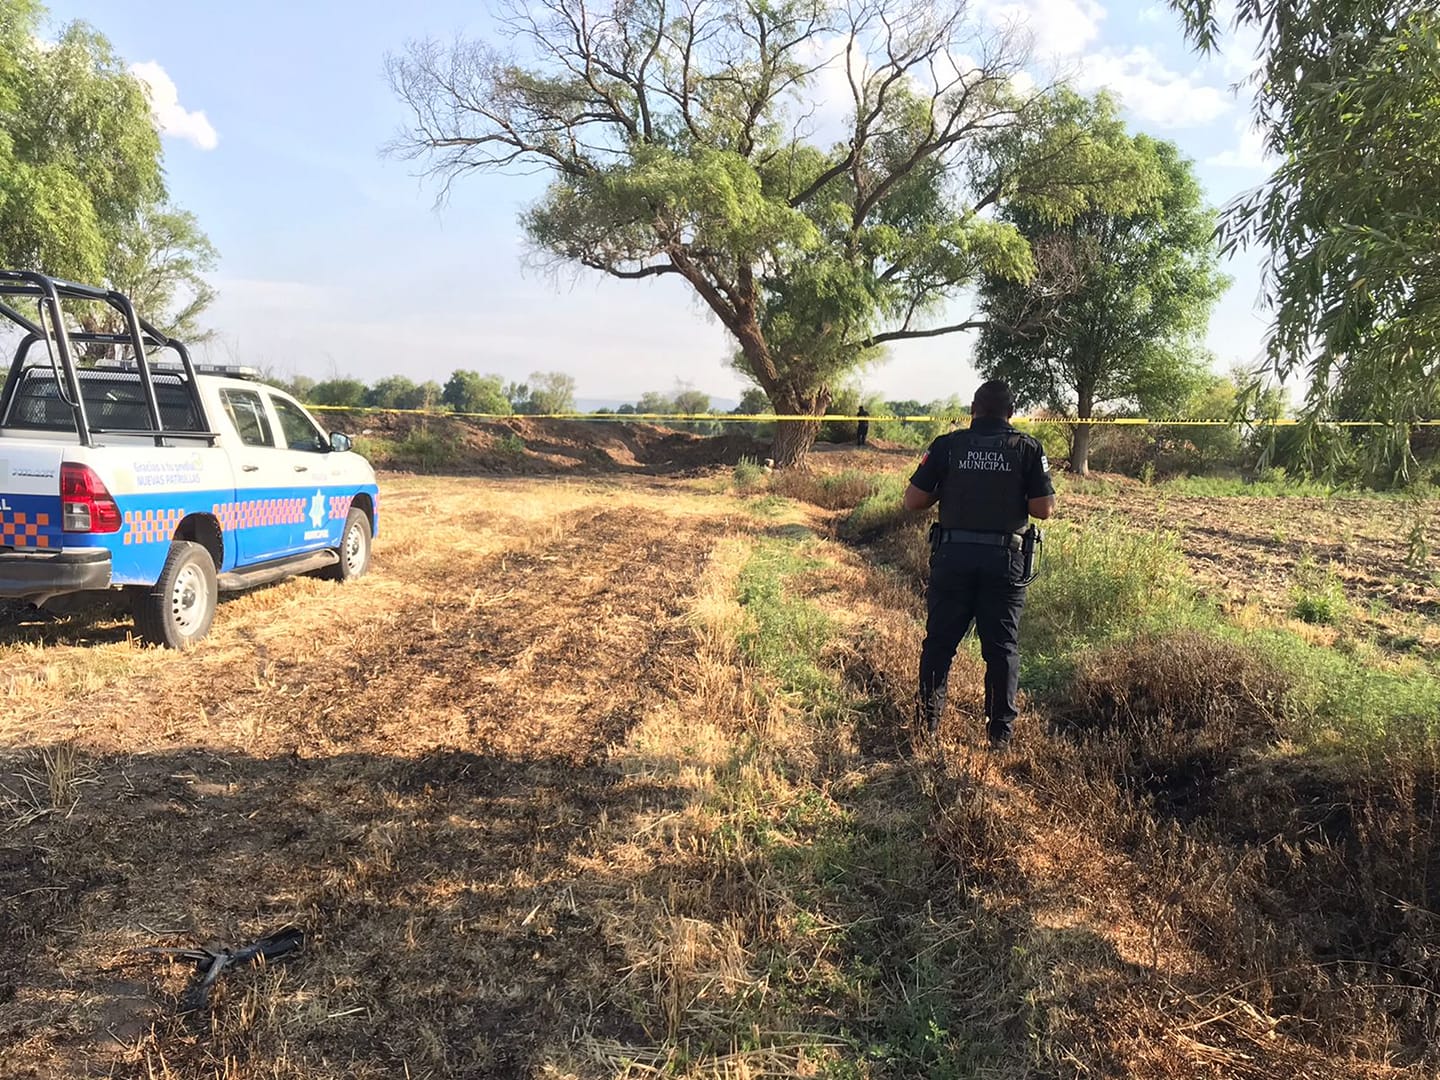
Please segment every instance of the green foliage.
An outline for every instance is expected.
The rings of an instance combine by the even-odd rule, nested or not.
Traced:
[[[351,378],[336,378],[316,383],[310,391],[306,399],[313,404],[327,406],[361,407],[365,404],[366,388],[364,382]]]
[[[1051,216],[1014,204],[1001,215],[1030,240],[1037,272],[1025,282],[991,273],[981,289],[981,306],[988,319],[976,350],[976,368],[986,377],[1008,380],[1020,406],[1041,405],[1063,415],[1088,418],[1104,408],[1136,408],[1146,415],[1173,415],[1199,389],[1206,364],[1201,345],[1212,306],[1226,284],[1217,270],[1213,212],[1206,207],[1191,165],[1172,144],[1140,135],[1128,140],[1144,166],[1133,174],[1133,201],[1125,208],[1090,203],[1068,220],[1057,225]],[[1088,468],[1089,429],[1080,426],[1072,447],[1071,468],[1082,475]],[[1115,125],[1112,103],[1102,97],[1096,103],[1097,124]]]
[[[1291,678],[1295,725],[1294,737],[1305,744],[1332,746],[1336,737],[1363,755],[1373,753],[1378,742],[1431,746],[1440,733],[1440,679],[1432,672],[1378,667],[1332,648],[1312,644],[1293,634],[1275,629],[1238,634],[1239,638]],[[1226,628],[1222,632],[1236,637],[1238,632]]]
[[[576,383],[573,377],[564,372],[534,372],[530,377],[530,389],[528,398],[517,412],[532,414],[551,414],[573,412],[575,408],[574,395]]]
[[[401,403],[415,400],[418,390],[417,385],[410,379],[403,376],[391,376],[380,379],[365,390],[363,397],[363,404],[368,407],[386,409],[411,408],[416,406]]]
[[[1370,431],[1359,448],[1369,470],[1408,479],[1413,467],[1408,422],[1431,415],[1440,402],[1440,209],[1433,182],[1440,169],[1440,16],[1431,0],[1361,0],[1340,4],[1308,0],[1257,0],[1236,9],[1235,28],[1259,35],[1256,118],[1277,168],[1263,185],[1232,203],[1222,227],[1227,248],[1258,244],[1270,251],[1263,284],[1274,316],[1269,341],[1270,364],[1281,378],[1303,370],[1309,386],[1304,417],[1312,423],[1346,413],[1393,424]],[[1220,37],[1216,0],[1171,0],[1199,48],[1214,48]],[[1318,440],[1304,445],[1308,458],[1325,460],[1346,449],[1346,441]]]
[[[519,458],[525,455],[528,449],[526,443],[518,433],[512,432],[507,432],[496,440],[496,448],[502,453],[514,458]]]
[[[710,395],[692,388],[683,388],[675,395],[674,404],[676,412],[687,415],[693,415],[709,413],[711,409]]]
[[[834,632],[830,620],[812,605],[786,595],[785,579],[820,564],[807,557],[794,541],[770,540],[759,542],[737,580],[737,599],[746,613],[749,625],[740,633],[739,642],[747,657],[765,672],[777,678],[787,690],[811,694],[821,693],[834,686],[834,673],[819,662],[821,651]]]
[[[764,482],[766,471],[760,462],[750,456],[742,456],[733,469],[733,480],[736,488],[742,492],[750,492],[760,487]]]
[[[1417,512],[1405,534],[1406,553],[1405,562],[1407,568],[1418,570],[1424,567],[1428,561],[1432,550],[1430,532],[1433,522],[1424,511],[1423,504],[1417,504]]]
[[[1083,528],[1060,522],[1045,529],[1042,572],[1028,591],[1021,647],[1042,656],[1070,654],[1084,645],[1127,636],[1191,608],[1193,600],[1186,578],[1183,556],[1173,538],[1161,532],[1138,534],[1123,528],[1093,523]]]
[[[307,376],[299,375],[282,375],[271,368],[263,368],[260,374],[261,379],[266,383],[282,389],[301,402],[316,404],[311,397],[317,381]]]
[[[1162,486],[1164,491],[1187,496],[1206,498],[1243,497],[1248,498],[1327,498],[1334,495],[1337,490],[1331,485],[1310,480],[1287,478],[1283,470],[1273,469],[1251,481],[1235,477],[1181,477],[1165,482]]]
[[[397,439],[369,436],[356,437],[355,450],[378,468],[424,472],[435,472],[454,468],[461,455],[462,445],[452,437],[441,434],[422,424]]]
[[[191,341],[205,338],[197,320],[215,296],[203,273],[215,268],[216,252],[192,215],[166,203],[161,146],[144,89],[104,36],[81,22],[70,23],[49,41],[42,5],[26,0],[0,0],[0,265],[39,269],[70,279],[105,284],[130,296],[140,313],[168,333]],[[120,329],[120,316],[106,305],[74,305],[85,330],[108,332]],[[89,347],[84,356],[99,359],[105,347]]]
[[[105,261],[105,280],[112,287],[130,297],[138,313],[167,334],[188,342],[204,341],[213,335],[201,329],[200,318],[216,297],[216,292],[203,275],[216,267],[219,256],[193,214],[156,201],[142,207],[135,216],[121,223]],[[105,332],[123,332],[122,318],[106,305],[83,321],[87,329]]]
[[[921,520],[920,516],[902,509],[901,501],[908,482],[908,477],[895,474],[883,474],[872,478],[873,491],[858,503],[846,519],[845,527],[847,534],[859,537],[864,537],[911,524],[918,528]]]
[[[1306,623],[1334,626],[1342,622],[1349,616],[1350,607],[1340,580],[1333,572],[1322,570],[1307,558],[1297,566],[1294,576],[1294,585],[1291,591],[1291,615]]]
[[[509,414],[512,410],[512,404],[503,381],[499,375],[483,376],[473,370],[455,370],[442,388],[441,401],[454,411],[466,413]]]
[[[769,413],[774,411],[764,390],[758,387],[749,387],[743,393],[740,401],[732,412],[736,415],[759,415]]]
[[[43,7],[23,0],[0,0],[0,113],[5,119],[0,132],[0,264],[44,269],[65,277],[98,282],[122,231],[145,209],[163,198],[160,144],[143,90],[105,38],[80,22],[65,27],[55,41],[43,44]]]
[[[676,411],[675,403],[673,398],[661,392],[647,391],[638,400],[631,411],[636,414],[647,415],[659,415],[670,414]]]
[[[970,407],[954,395],[924,404],[914,400],[866,403],[872,415],[870,429],[872,438],[916,449],[925,449],[936,438],[967,422]],[[900,416],[931,416],[929,421],[904,421],[888,419]]]

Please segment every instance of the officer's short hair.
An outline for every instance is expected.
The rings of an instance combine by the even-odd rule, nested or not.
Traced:
[[[1014,414],[1014,395],[1008,384],[1002,380],[991,380],[982,384],[976,391],[972,405],[972,415],[979,417],[993,417],[1008,419]]]

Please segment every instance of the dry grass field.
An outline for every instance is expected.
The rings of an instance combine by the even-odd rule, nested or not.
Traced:
[[[974,654],[956,661],[953,721],[938,747],[911,740],[907,704],[921,630],[914,538],[846,468],[904,472],[907,454],[822,454],[813,484],[711,473],[471,478],[389,476],[373,573],[350,588],[303,578],[225,601],[209,640],[184,656],[138,647],[114,619],[27,617],[0,627],[0,1077],[259,1078],[500,1077],[1418,1077],[1435,1075],[1440,934],[1434,738],[1424,723],[1435,673],[1436,557],[1396,569],[1385,503],[1296,509],[1263,526],[1260,506],[1229,517],[1139,488],[1071,493],[1046,580],[1032,595],[1031,704],[1019,751],[993,758],[979,748]],[[305,929],[306,949],[282,963],[227,971],[204,1009],[185,1008],[192,967],[133,951],[153,946],[242,945],[288,924]],[[1385,730],[1357,733],[1290,668],[1380,674],[1394,686]],[[1297,619],[1312,567],[1350,599],[1344,621]],[[1163,597],[1209,615],[1100,633]],[[1144,538],[1159,518],[1180,538],[1114,552],[1085,547],[1122,534]]]

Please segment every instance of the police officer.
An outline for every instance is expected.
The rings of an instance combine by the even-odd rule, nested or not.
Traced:
[[[927,595],[927,630],[920,662],[920,705],[931,734],[936,733],[944,709],[949,671],[958,645],[974,623],[985,663],[985,714],[991,747],[1008,745],[1015,721],[1019,666],[1018,637],[1025,590],[1020,584],[1024,566],[1019,537],[1031,517],[1046,519],[1054,512],[1055,499],[1045,454],[1039,442],[1010,426],[1014,397],[1006,382],[995,380],[981,384],[973,399],[971,427],[936,438],[913,475],[902,504],[914,512],[940,503],[938,534],[934,538]]]

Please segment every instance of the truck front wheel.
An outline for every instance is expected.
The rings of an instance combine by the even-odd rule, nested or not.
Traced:
[[[371,550],[371,528],[368,516],[360,509],[350,508],[338,552],[338,562],[324,571],[324,576],[343,582],[349,582],[363,576],[369,567]]]
[[[140,637],[150,643],[174,649],[185,649],[208,634],[215,614],[218,594],[216,569],[212,557],[202,545],[187,541],[174,541],[159,579],[154,586],[138,594],[135,607],[135,624]]]

